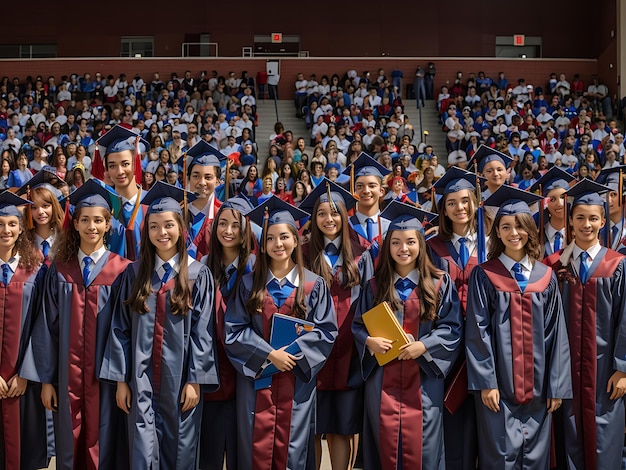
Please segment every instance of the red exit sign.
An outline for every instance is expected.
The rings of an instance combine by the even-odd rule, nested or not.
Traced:
[[[283,38],[283,34],[281,33],[272,33],[271,35],[271,39],[272,43],[282,43]]]
[[[514,46],[524,46],[525,44],[525,35],[520,34],[516,34],[513,38],[514,42]]]

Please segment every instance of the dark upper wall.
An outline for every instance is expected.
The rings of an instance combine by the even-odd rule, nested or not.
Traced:
[[[155,0],[131,12],[128,8],[100,10],[97,14],[75,11],[71,8],[51,8],[49,3],[25,17],[24,22],[13,20],[5,22],[0,32],[0,44],[39,43],[58,43],[58,57],[119,56],[120,36],[154,36],[156,56],[180,56],[181,43],[200,33],[210,33],[212,42],[218,42],[221,56],[240,56],[242,46],[253,46],[253,35],[277,32],[301,35],[301,49],[309,51],[312,56],[380,56],[487,57],[495,55],[495,36],[511,36],[516,33],[543,37],[543,57],[563,57],[596,58],[609,46],[610,38],[599,31],[615,28],[615,0],[601,0],[602,6],[597,8],[585,0],[544,0],[473,2],[462,0],[396,2],[389,6],[378,0],[362,0],[347,8],[341,3],[302,7],[300,3],[283,0],[267,2],[240,0],[215,7],[215,2],[192,0],[180,3],[185,7],[174,7],[171,1]]]

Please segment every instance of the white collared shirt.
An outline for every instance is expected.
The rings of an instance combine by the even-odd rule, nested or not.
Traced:
[[[286,276],[280,279],[275,276],[269,268],[268,271],[266,283],[266,287],[273,279],[276,279],[281,287],[282,287],[288,282],[295,287],[299,287],[299,279],[297,266],[295,266]]]
[[[163,267],[166,263],[170,265],[174,274],[170,274],[170,278],[168,280],[172,278],[177,275],[180,269],[179,260],[179,255],[177,252],[173,257],[166,261],[162,260],[157,254],[155,260],[155,265],[154,269],[159,279],[163,279],[164,275],[165,275],[165,271]]]
[[[331,243],[337,248],[338,252],[338,256],[337,260],[334,265],[335,266],[343,266],[343,256],[341,252],[341,236],[336,237],[333,241],[324,236],[324,257],[327,262],[332,270],[333,265],[329,257],[326,253],[325,249],[328,244]]]
[[[48,243],[50,248],[51,248],[54,241],[54,234],[51,234],[50,237],[49,237],[45,239],[40,236],[36,233],[34,233],[34,238],[36,246],[41,250],[42,250],[42,243],[45,241],[49,242]]]
[[[477,233],[468,233],[462,238],[465,238],[466,242],[465,244],[468,250],[470,256],[473,254],[476,247],[477,241]],[[451,240],[458,254],[460,254],[460,249],[461,245],[459,241],[462,237],[454,232]]]
[[[580,269],[581,255],[583,251],[587,252],[589,256],[587,262],[589,268],[598,255],[602,247],[599,242],[585,250],[574,244],[572,255],[572,260],[574,260],[574,263],[572,263],[578,275],[580,275]]]
[[[563,248],[565,245],[564,232],[564,228],[559,230],[558,230],[549,223],[548,222],[545,226],[545,235],[551,246],[554,246],[555,237],[557,232],[560,232],[562,236],[561,241],[561,247]]]
[[[107,250],[104,246],[96,250],[88,256],[92,259],[91,269],[93,269],[93,266],[98,263]],[[78,259],[81,270],[85,269],[84,259],[87,255],[79,248],[77,257]]]
[[[4,265],[5,263],[8,264],[12,272],[15,273],[16,270],[18,266],[20,258],[20,254],[17,254],[11,258],[8,262],[3,261],[5,260],[0,259],[0,266]]]
[[[515,273],[513,270],[513,266],[518,262],[522,268],[522,272],[527,279],[529,280],[533,265],[528,256],[526,254],[519,262],[514,260],[505,254],[503,252],[498,258],[506,268],[512,275],[514,278]]]

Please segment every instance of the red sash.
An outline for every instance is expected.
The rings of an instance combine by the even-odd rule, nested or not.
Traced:
[[[18,372],[17,367],[21,335],[23,290],[25,281],[33,274],[18,266],[7,287],[0,285],[0,374],[6,383]],[[4,454],[5,468],[20,468],[20,437],[21,433],[20,418],[20,397],[0,399],[0,405],[4,438]]]
[[[532,293],[543,292],[548,286],[551,279],[552,270],[548,268],[542,277],[535,282],[528,282],[523,294],[516,280],[499,260],[493,259],[481,265],[496,290],[510,293],[510,319],[512,359],[513,382],[516,402],[522,404],[529,403],[534,397],[534,357],[533,334],[532,301]]]
[[[287,469],[289,447],[292,406],[295,389],[295,374],[287,372],[273,374],[271,387],[257,391],[254,416],[253,445],[253,469],[267,468],[271,462],[271,468],[280,469]],[[264,297],[262,312],[263,328],[263,336],[266,341],[270,341],[272,318],[275,312],[291,316],[296,297],[297,288],[293,290],[280,308],[276,306],[273,299],[266,289]],[[314,286],[315,282],[304,282],[304,295],[308,297]]]

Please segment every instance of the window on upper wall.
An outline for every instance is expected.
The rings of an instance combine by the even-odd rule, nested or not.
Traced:
[[[514,35],[510,36],[496,36],[495,47],[495,57],[516,58],[538,58],[542,57],[541,53],[542,37],[524,36],[524,45],[516,45],[514,41]]]
[[[5,44],[0,46],[0,58],[23,58],[27,59],[34,58],[53,58],[57,57],[57,48],[56,44],[27,44],[9,45]]]
[[[154,41],[153,37],[122,37],[121,42],[121,50],[120,57],[154,57]]]

